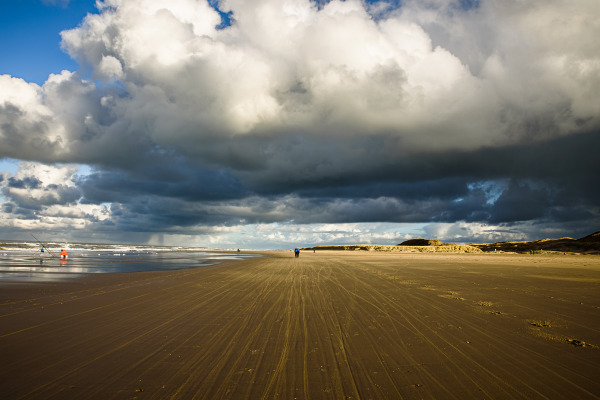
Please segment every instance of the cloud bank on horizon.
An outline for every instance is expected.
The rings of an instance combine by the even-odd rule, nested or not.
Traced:
[[[193,242],[198,234],[203,244],[257,247],[285,246],[291,243],[397,242],[411,236],[401,227],[418,226],[419,234],[451,241],[482,241],[588,235],[600,226],[600,188],[596,172],[600,170],[600,29],[597,0],[480,1],[448,0],[389,2],[281,0],[169,0],[105,0],[75,28],[61,32],[63,49],[80,64],[80,70],[52,74],[42,86],[8,75],[0,75],[0,158],[22,160],[17,171],[0,174],[0,228],[13,235],[43,229],[70,239]],[[83,174],[77,165],[90,166]]]

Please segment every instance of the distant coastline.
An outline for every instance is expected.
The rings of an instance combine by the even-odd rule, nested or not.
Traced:
[[[600,230],[590,235],[577,239],[568,238],[552,239],[544,239],[532,241],[502,241],[493,243],[477,244],[449,244],[433,239],[412,239],[396,245],[357,244],[353,245],[331,245],[307,247],[301,250],[333,250],[356,251],[400,252],[417,253],[479,253],[494,252],[528,254],[534,253],[555,254],[600,254]]]

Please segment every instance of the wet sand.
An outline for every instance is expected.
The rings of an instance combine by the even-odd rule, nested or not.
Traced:
[[[427,254],[396,254],[324,251],[303,253],[297,260],[291,252],[271,252],[264,257],[231,262],[217,266],[175,271],[95,275],[71,281],[47,283],[12,283],[0,285],[0,398],[7,399],[205,399],[482,399],[547,399],[600,398],[600,256],[554,256]]]

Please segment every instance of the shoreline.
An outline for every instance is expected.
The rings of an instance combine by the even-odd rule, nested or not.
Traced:
[[[72,251],[67,258],[62,259],[55,256],[45,256],[34,255],[29,252],[16,250],[18,251],[0,253],[0,285],[4,282],[15,281],[26,282],[81,279],[87,275],[91,275],[111,273],[125,273],[193,268],[200,268],[221,263],[233,259],[249,258],[258,256],[256,254],[227,251],[199,251],[141,252],[135,251],[115,252],[111,250],[98,251],[80,250]]]
[[[0,367],[0,395],[4,398],[140,398],[207,398],[240,399],[269,398],[474,398],[539,397],[562,398],[600,398],[600,386],[595,375],[600,358],[600,257],[493,254],[417,254],[331,251],[303,252],[296,260],[291,251],[259,251],[262,257],[228,261],[208,267],[164,271],[100,274],[64,282],[0,285],[0,348],[4,359]]]

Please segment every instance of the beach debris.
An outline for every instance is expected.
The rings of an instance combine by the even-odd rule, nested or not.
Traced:
[[[600,346],[590,343],[575,339],[567,339],[566,341],[574,346],[579,347],[583,347],[592,349],[596,349],[596,350],[600,349]]]
[[[545,321],[534,321],[530,322],[530,325],[538,327],[551,327],[551,323],[549,321],[543,320]]]

